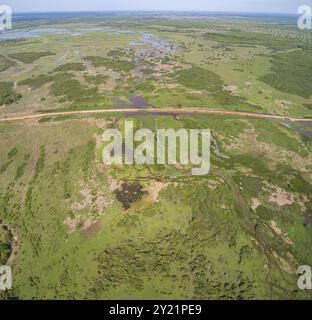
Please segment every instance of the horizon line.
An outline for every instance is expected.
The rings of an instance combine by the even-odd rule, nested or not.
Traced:
[[[228,10],[222,11],[216,10],[218,11],[208,10],[176,10],[172,9],[164,10],[142,10],[136,9],[132,10],[118,9],[113,10],[67,10],[35,11],[17,11],[12,14],[37,14],[70,13],[128,13],[132,13],[130,12],[139,13],[196,13],[214,13],[219,14],[217,13],[224,14],[224,13],[231,14],[252,14],[275,15],[286,16],[284,15],[292,16],[296,16],[299,14],[296,12],[273,12],[251,11],[232,11]]]

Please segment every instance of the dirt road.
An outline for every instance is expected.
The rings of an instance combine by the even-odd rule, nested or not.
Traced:
[[[290,121],[311,122],[312,120],[312,115],[309,119],[305,118],[299,118],[286,116],[282,116],[266,114],[261,114],[249,112],[235,111],[228,111],[212,109],[199,109],[194,108],[180,109],[169,108],[167,109],[114,109],[92,110],[77,111],[59,112],[44,113],[40,114],[20,115],[11,115],[0,117],[0,122],[7,122],[28,120],[39,119],[49,117],[62,116],[83,115],[120,113],[129,114],[141,113],[152,114],[162,114],[191,115],[195,114],[202,115],[208,114],[230,116],[246,117],[250,118],[259,119],[267,119],[286,120]]]

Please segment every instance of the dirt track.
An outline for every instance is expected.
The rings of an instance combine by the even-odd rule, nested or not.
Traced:
[[[180,109],[176,109],[171,108],[167,109],[114,109],[92,110],[76,111],[47,113],[26,115],[17,115],[0,117],[0,122],[7,122],[29,120],[45,118],[47,117],[62,116],[97,114],[121,113],[128,114],[142,113],[151,114],[173,114],[177,115],[190,114],[211,114],[218,115],[233,116],[246,117],[256,119],[267,119],[286,120],[291,121],[310,122],[312,121],[312,117],[308,119],[285,116],[272,115],[268,114],[261,114],[248,112],[232,111],[227,111],[212,109],[198,109],[194,108]]]

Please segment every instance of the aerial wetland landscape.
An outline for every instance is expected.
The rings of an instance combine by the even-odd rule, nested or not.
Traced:
[[[312,263],[312,32],[298,30],[295,18],[286,16],[237,15],[147,14],[42,14],[16,15],[14,29],[0,34],[0,265],[10,265],[13,273],[13,290],[0,291],[0,299],[281,299],[311,299],[311,292],[297,289],[298,267]],[[105,129],[114,127],[124,132],[125,120],[132,120],[136,129],[147,128],[154,132],[158,129],[211,129],[211,166],[209,174],[201,176],[190,175],[190,165],[105,165],[101,157],[104,144],[101,137]]]

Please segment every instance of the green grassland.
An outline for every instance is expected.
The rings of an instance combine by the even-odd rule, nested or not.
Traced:
[[[289,52],[273,56],[272,63],[271,73],[264,76],[260,79],[273,87],[283,92],[295,94],[302,97],[309,99],[312,94],[312,64],[311,51],[303,50],[299,50],[297,51]]]
[[[301,265],[312,265],[312,141],[308,134],[312,128],[295,122],[262,120],[213,115],[189,116],[111,115],[45,117],[40,120],[0,123],[0,221],[8,225],[15,240],[13,253],[8,253],[13,237],[0,227],[0,263],[9,263],[13,270],[13,290],[0,294],[1,299],[296,299],[312,298],[309,293],[297,289],[297,268]],[[73,36],[68,34],[43,34],[35,38],[2,42],[0,48],[0,115],[79,110],[112,109],[119,105],[130,104],[132,96],[138,96],[157,108],[213,108],[305,117],[311,116],[311,36],[303,34],[284,21],[232,19],[179,19],[142,17],[137,19],[108,18],[103,20],[46,22],[48,27],[76,29],[84,27],[90,31]],[[152,165],[146,166],[103,166],[101,158],[102,148],[101,135],[105,129],[114,127],[124,130],[124,119],[133,120],[136,128],[211,129],[213,140],[211,171],[207,176],[197,177],[190,175],[191,166]],[[168,46],[146,42],[142,33],[154,34],[155,39],[164,41]],[[34,28],[42,23],[36,20],[27,25]],[[91,30],[96,27],[112,27],[99,32]]]
[[[14,61],[11,60],[2,55],[0,55],[0,72],[2,72],[8,69],[13,66],[15,66],[15,65]]]
[[[10,242],[9,235],[6,229],[2,227],[0,229],[0,261],[1,265],[5,264],[10,253],[8,252],[10,251],[9,248]]]
[[[18,252],[13,265],[15,281],[14,290],[3,297],[36,298],[84,298],[88,299],[133,298],[231,299],[279,298],[301,298],[303,293],[296,291],[296,275],[288,270],[303,263],[311,263],[311,226],[305,219],[306,211],[302,211],[300,198],[311,199],[311,181],[299,170],[291,169],[291,159],[276,159],[269,153],[260,161],[259,154],[253,154],[252,146],[242,155],[238,155],[239,150],[227,151],[226,140],[240,137],[244,130],[253,127],[259,134],[258,139],[267,141],[265,131],[284,130],[278,123],[267,124],[263,129],[261,122],[256,120],[237,120],[218,117],[193,118],[187,117],[176,120],[166,117],[158,117],[158,127],[192,128],[195,122],[200,126],[212,128],[213,137],[218,137],[221,149],[232,160],[224,160],[213,154],[212,172],[206,177],[196,178],[170,167],[154,166],[146,167],[104,168],[99,161],[100,152],[95,145],[94,134],[100,134],[102,130],[84,120],[68,120],[47,122],[25,128],[24,124],[1,124],[1,149],[6,155],[0,164],[6,167],[1,174],[1,205],[2,218],[13,227],[19,239]],[[299,196],[297,202],[280,207],[269,200],[270,193],[265,189],[266,183],[284,189]],[[295,132],[288,131],[287,136],[271,143],[273,148],[283,149],[289,139],[298,143],[304,157],[311,151]],[[153,180],[172,184],[171,188],[165,188],[159,193],[157,201],[150,199],[148,190],[141,193],[143,187],[148,189]],[[270,228],[272,219],[291,239],[296,245],[290,245]],[[129,190],[125,193],[121,187],[114,193],[109,192],[112,177],[118,181],[127,181]],[[155,120],[152,116],[136,119],[137,126],[155,127]],[[262,201],[255,213],[251,208],[252,196]],[[119,123],[122,129],[123,118],[107,118],[108,123]],[[124,206],[125,197],[130,192],[130,201]],[[270,163],[275,163],[279,168],[273,171]],[[68,219],[74,221],[72,228],[67,225]]]
[[[193,21],[188,23],[178,20],[173,24],[165,19],[154,20],[150,25],[143,19],[136,25],[129,21],[121,23],[113,19],[104,23],[108,26],[130,28],[138,34],[120,34],[108,31],[103,33],[93,32],[73,37],[62,35],[44,35],[40,38],[24,40],[21,44],[33,62],[22,63],[16,71],[12,68],[0,72],[9,81],[19,83],[16,89],[23,96],[22,103],[17,104],[12,101],[10,108],[4,109],[5,113],[21,111],[22,105],[30,110],[47,108],[64,109],[64,100],[60,99],[46,87],[30,92],[24,85],[30,82],[47,83],[42,77],[55,72],[71,72],[83,86],[96,85],[106,95],[100,99],[94,90],[95,98],[83,104],[84,108],[91,109],[97,104],[109,107],[113,105],[111,100],[116,96],[134,95],[133,87],[139,76],[133,73],[137,65],[136,59],[139,55],[142,46],[132,46],[131,42],[139,41],[141,30],[153,32],[160,38],[168,39],[177,46],[176,50],[165,56],[146,57],[140,62],[142,70],[149,77],[137,86],[136,91],[152,104],[161,107],[216,107],[234,110],[244,110],[295,115],[309,115],[310,111],[306,106],[312,102],[309,94],[310,72],[301,61],[309,59],[309,37],[303,38],[302,34],[293,30],[285,30],[283,24],[279,29],[275,23],[260,23],[241,21]],[[17,54],[15,42],[7,42],[3,49],[3,55],[10,56]],[[187,79],[180,76],[191,72],[189,75],[191,84],[186,85]],[[293,77],[286,76],[290,61]],[[304,85],[300,86],[301,76],[305,78]],[[73,84],[71,80],[68,85],[72,91]],[[145,43],[146,48],[151,47]],[[73,29],[75,24],[70,25]]]
[[[61,65],[54,70],[55,72],[59,72],[76,71],[84,71],[85,69],[84,65],[81,63],[69,63]]]
[[[8,56],[12,59],[18,60],[19,61],[23,63],[30,64],[39,59],[42,57],[53,55],[53,53],[48,51],[46,52],[26,52],[11,54]]]
[[[135,68],[135,65],[127,61],[121,60],[117,60],[109,59],[102,57],[92,56],[88,56],[86,59],[92,62],[92,64],[96,67],[105,67],[109,69],[122,72],[129,72]]]
[[[21,97],[21,95],[20,94],[15,92],[13,88],[14,84],[10,82],[0,82],[0,105],[7,105],[11,104],[15,102],[18,102]]]

